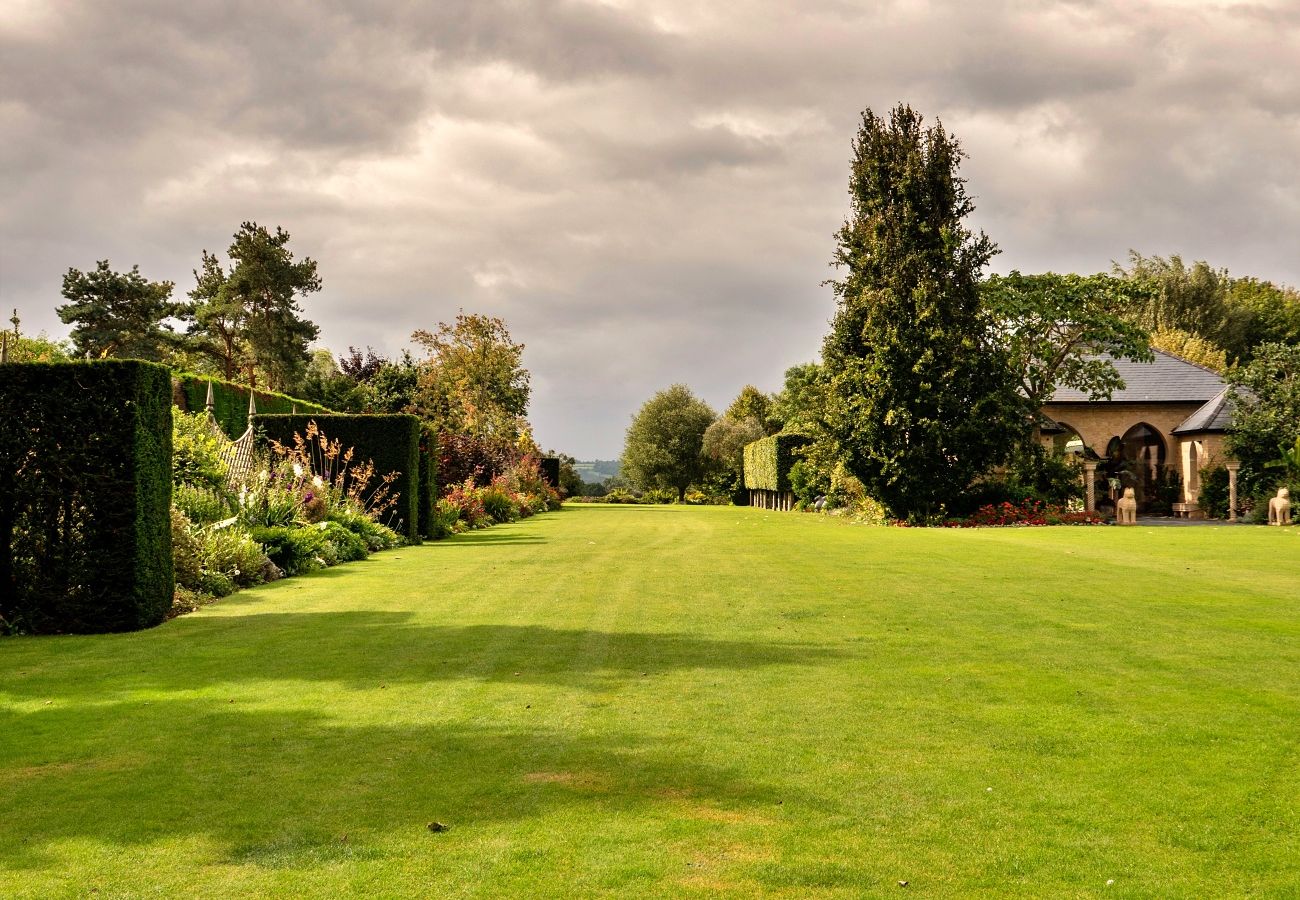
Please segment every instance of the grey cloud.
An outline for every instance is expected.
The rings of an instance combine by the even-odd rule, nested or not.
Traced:
[[[19,306],[29,328],[60,330],[53,313],[61,271],[105,257],[188,289],[200,248],[223,249],[241,219],[285,225],[298,252],[318,259],[327,289],[307,303],[328,345],[400,350],[411,330],[470,309],[506,316],[535,373],[534,419],[543,442],[587,456],[616,454],[628,416],[651,391],[684,380],[719,408],[747,381],[775,389],[786,366],[815,357],[833,304],[822,282],[845,205],[846,162],[859,111],[906,100],[962,138],[979,224],[1003,247],[996,269],[1098,271],[1134,248],[1196,257],[1279,281],[1299,283],[1300,182],[1295,179],[1300,137],[1300,12],[1287,1],[1218,7],[1120,2],[753,2],[738,4],[475,0],[435,3],[132,2],[51,5],[39,18],[0,26],[0,306]]]

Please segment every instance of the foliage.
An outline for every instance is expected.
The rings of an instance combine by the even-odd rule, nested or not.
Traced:
[[[171,394],[168,372],[160,366],[134,360],[7,365],[0,367],[0,631],[97,633],[145,628],[160,623],[171,604],[173,589],[170,542],[171,448]]]
[[[317,476],[333,491],[350,497],[379,520],[401,534],[411,543],[421,542],[419,522],[421,422],[412,415],[325,415],[258,415],[253,419],[260,438],[278,454],[302,467],[306,476]]]
[[[235,495],[236,505],[236,518],[243,527],[250,529],[262,527],[290,527],[305,524],[304,505],[306,501],[304,494],[281,467],[272,467],[260,471],[243,482]]]
[[[172,506],[183,513],[190,521],[200,525],[213,523],[227,519],[236,511],[236,498],[223,487],[217,488],[198,487],[185,484],[173,484]]]
[[[753,420],[762,428],[765,434],[775,434],[781,430],[781,422],[774,417],[774,398],[760,391],[752,385],[746,385],[740,392],[723,414],[723,418],[738,422]]]
[[[943,524],[948,527],[1045,526],[1054,525],[1098,525],[1105,524],[1104,518],[1094,512],[1075,510],[1063,505],[1028,499],[1018,504],[1007,502],[983,506],[967,518],[946,520]]]
[[[216,434],[206,413],[188,413],[174,409],[172,418],[173,484],[178,487],[182,485],[212,491],[224,488],[228,472],[228,466],[222,458],[223,440]]]
[[[298,385],[308,362],[307,345],[318,336],[319,328],[301,315],[298,299],[322,289],[315,261],[308,257],[296,262],[287,245],[291,236],[278,226],[273,234],[255,222],[242,222],[227,251],[231,264],[226,270],[216,255],[203,251],[200,270],[195,271],[196,287],[189,293],[193,302],[183,313],[190,322],[191,347],[215,360],[228,381],[242,370],[245,381],[256,386],[259,375],[274,389],[282,390]]]
[[[1178,329],[1164,329],[1150,334],[1150,343],[1152,347],[1167,352],[1220,374],[1224,373],[1228,367],[1226,351],[1216,346],[1210,341],[1195,334]]]
[[[444,538],[454,533],[462,517],[462,510],[460,505],[451,498],[441,498],[437,502],[431,518],[431,526],[426,536],[435,540]]]
[[[173,554],[177,585],[197,593],[218,597],[226,596],[238,589],[278,578],[280,573],[263,552],[260,546],[246,530],[223,523],[199,526],[193,523],[180,511],[174,508],[171,512]]]
[[[483,503],[481,495],[475,486],[472,476],[461,483],[454,485],[439,504],[440,516],[445,508],[443,504],[448,504],[456,509],[458,521],[463,528],[477,528],[489,524],[489,517]]]
[[[402,545],[403,539],[395,532],[354,507],[344,504],[330,509],[326,515],[327,520],[340,525],[359,537],[364,543],[368,550],[372,552],[394,548]]]
[[[702,453],[704,434],[716,417],[714,411],[706,404],[695,397],[686,385],[676,384],[657,393],[641,407],[627,431],[622,463],[622,472],[634,484],[643,489],[657,488],[674,490],[680,501],[690,486],[699,482],[706,470],[704,457]]]
[[[478,495],[487,516],[493,523],[505,523],[512,522],[520,516],[520,508],[511,495],[499,485],[494,483],[479,490]]]
[[[204,413],[209,384],[213,395],[213,416],[223,432],[232,440],[242,436],[248,427],[249,395],[253,395],[257,411],[263,414],[312,413],[329,413],[327,409],[303,399],[260,389],[255,390],[243,385],[185,372],[173,372],[176,406],[192,413]]]
[[[1199,507],[1207,516],[1218,519],[1228,518],[1230,496],[1229,485],[1229,473],[1224,466],[1218,465],[1201,472],[1201,485],[1197,502]]]
[[[893,515],[915,520],[928,517],[945,497],[962,490],[1005,456],[1009,435],[1024,431],[1023,401],[1017,398],[1007,353],[992,344],[993,325],[982,308],[978,284],[981,271],[996,250],[990,239],[963,224],[975,207],[957,173],[962,150],[939,124],[928,128],[910,107],[899,105],[885,121],[867,110],[854,143],[850,183],[851,215],[839,232],[834,264],[846,270],[843,279],[832,281],[838,308],[823,349],[829,399],[824,422],[848,468]]]
[[[786,492],[792,490],[790,475],[795,459],[795,451],[809,442],[806,435],[784,433],[760,439],[744,447],[744,484],[747,489]]]
[[[1152,358],[1146,331],[1124,319],[1124,314],[1146,296],[1143,283],[1102,274],[1090,276],[1049,273],[1028,276],[1015,271],[1006,276],[992,276],[981,287],[982,300],[995,319],[995,341],[1005,349],[1030,417],[1046,403],[1058,387],[1073,388],[1086,393],[1091,399],[1106,399],[1124,385],[1112,363],[1099,355],[1150,362]]]
[[[251,528],[251,536],[263,549],[272,562],[289,577],[326,567],[325,555],[329,553],[329,542],[326,534],[318,527],[263,526]]]
[[[437,331],[417,330],[411,337],[429,354],[420,364],[415,405],[421,415],[437,432],[469,435],[478,439],[505,445],[514,445],[520,435],[530,396],[530,377],[522,362],[523,344],[514,343],[504,322],[501,318],[460,313],[453,324],[439,323]]]
[[[1300,434],[1295,438],[1294,445],[1279,444],[1278,451],[1278,457],[1265,465],[1267,469],[1279,471],[1287,482],[1300,482]]]
[[[1180,501],[1182,494],[1182,480],[1178,472],[1171,468],[1164,468],[1159,473],[1151,486],[1151,494],[1148,498],[1147,506],[1149,513],[1157,515],[1167,515],[1171,513],[1173,504]]]
[[[1116,276],[1148,286],[1144,302],[1135,305],[1130,312],[1131,321],[1149,332],[1179,330],[1196,335],[1227,351],[1230,358],[1236,359],[1243,355],[1245,319],[1241,311],[1229,305],[1227,295],[1230,281],[1226,270],[1212,268],[1202,260],[1187,266],[1179,255],[1145,257],[1135,251],[1130,251],[1129,267],[1113,266]]]
[[[437,471],[439,475],[439,483],[444,494],[470,479],[477,483],[487,483],[505,471],[517,459],[517,452],[511,447],[469,435],[443,433],[437,437]]]
[[[21,335],[16,324],[14,331],[1,333],[7,360],[11,363],[38,362],[62,362],[70,360],[72,349],[66,342],[53,340],[43,333],[34,337]],[[16,310],[13,321],[17,321]]]
[[[1272,483],[1268,475],[1269,464],[1275,460],[1280,446],[1292,446],[1300,436],[1300,346],[1266,344],[1255,348],[1252,361],[1227,373],[1234,400],[1232,425],[1227,437],[1227,450],[1242,463],[1240,476],[1243,496],[1253,494],[1257,488]]]
[[[164,360],[175,340],[174,332],[163,321],[177,314],[180,306],[171,300],[173,282],[150,282],[141,275],[136,265],[127,273],[114,272],[107,260],[100,260],[94,270],[84,273],[72,267],[63,277],[62,294],[69,302],[56,310],[61,321],[73,326],[69,336],[77,356],[96,358],[131,358],[155,361]]]

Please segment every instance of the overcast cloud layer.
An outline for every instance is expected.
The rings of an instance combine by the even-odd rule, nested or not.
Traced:
[[[65,334],[54,313],[62,272],[104,258],[189,290],[201,249],[223,250],[242,219],[286,227],[296,252],[317,258],[326,289],[305,304],[326,346],[399,351],[412,330],[452,318],[459,308],[505,316],[534,376],[533,420],[541,443],[587,458],[617,456],[629,415],[656,389],[684,381],[720,409],[747,381],[774,391],[786,366],[815,358],[833,305],[825,287],[833,233],[845,216],[848,149],[861,111],[907,101],[960,137],[970,157],[964,170],[979,207],[975,220],[1003,249],[995,270],[1099,272],[1132,249],[1206,259],[1235,272],[1300,284],[1300,0],[1246,3],[1016,2],[492,2],[72,2],[0,1],[0,304],[20,308],[25,330]]]

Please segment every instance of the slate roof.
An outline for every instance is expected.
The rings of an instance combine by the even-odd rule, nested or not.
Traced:
[[[1211,432],[1226,432],[1230,426],[1234,407],[1234,403],[1228,388],[1226,388],[1172,430],[1176,434]]]
[[[1226,386],[1224,381],[1217,373],[1160,350],[1153,348],[1154,362],[1147,363],[1102,356],[1113,364],[1125,384],[1124,388],[1113,392],[1109,402],[1207,402],[1221,394]],[[1103,401],[1090,401],[1086,393],[1073,388],[1058,387],[1049,402],[1107,402]]]

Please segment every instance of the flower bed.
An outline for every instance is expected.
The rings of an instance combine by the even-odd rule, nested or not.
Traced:
[[[983,506],[970,516],[963,519],[949,519],[942,523],[944,527],[994,527],[1072,525],[1105,525],[1105,519],[1097,513],[1070,509],[1062,505],[1048,504],[1041,501],[1026,500],[1018,504],[1007,502]]]

